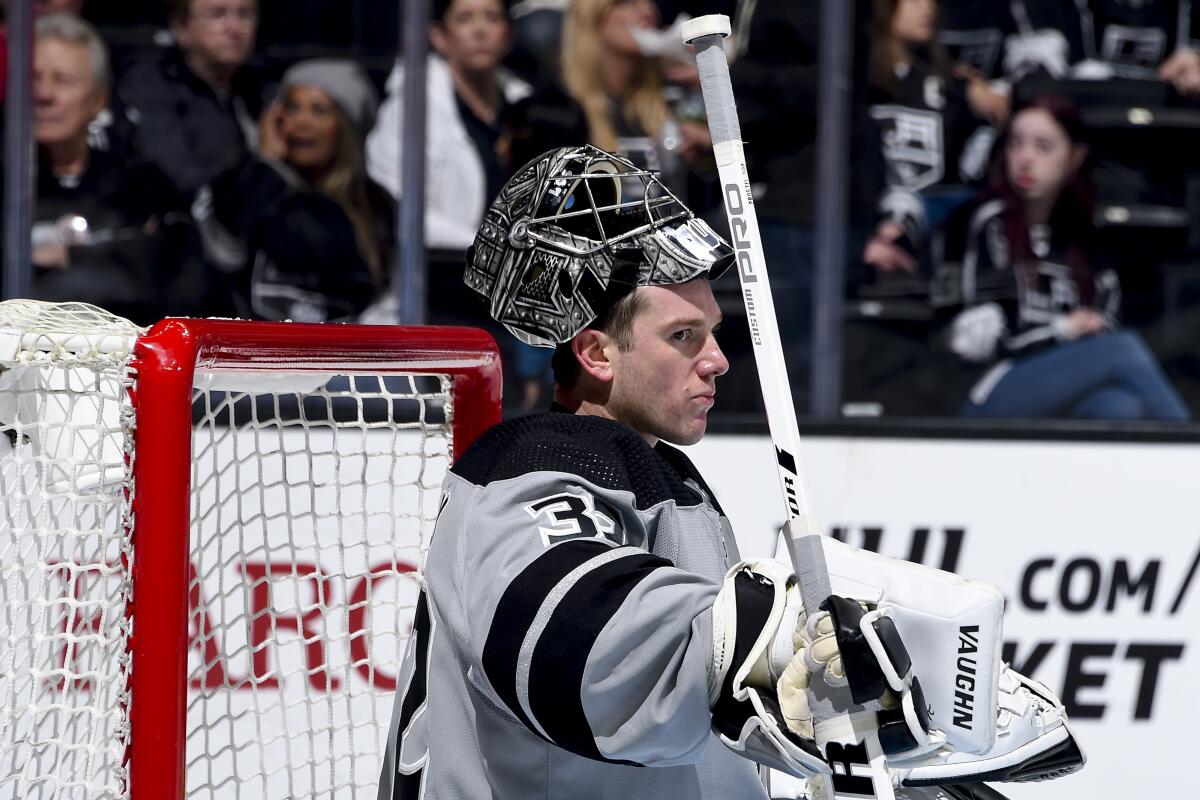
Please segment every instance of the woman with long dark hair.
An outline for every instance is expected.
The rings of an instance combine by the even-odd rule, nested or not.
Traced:
[[[987,190],[968,224],[962,266],[963,309],[949,327],[950,348],[968,361],[989,366],[971,390],[962,412],[967,416],[992,417],[1188,420],[1189,412],[1138,335],[1120,329],[1116,317],[1121,295],[1115,271],[1103,268],[1095,250],[1094,195],[1084,126],[1073,102],[1048,95],[1034,100],[1015,112],[991,165]]]

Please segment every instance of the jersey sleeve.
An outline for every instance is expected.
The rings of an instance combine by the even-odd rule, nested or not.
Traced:
[[[525,727],[562,749],[596,760],[662,767],[701,761],[711,725],[707,688],[711,657],[711,607],[719,587],[715,581],[684,571],[649,550],[662,526],[721,526],[717,513],[704,503],[680,508],[674,501],[639,510],[630,492],[606,490],[570,474],[539,472],[466,490],[473,494],[468,511],[444,523],[472,527],[459,550],[453,590],[467,624],[473,685]],[[447,587],[430,586],[435,594]]]
[[[949,342],[951,350],[967,361],[986,362],[1005,352],[1005,344],[1010,332],[1019,326],[1016,292],[1001,215],[1003,206],[998,200],[981,205],[970,217],[960,242],[955,243],[962,251],[957,297],[962,302],[949,326]]]

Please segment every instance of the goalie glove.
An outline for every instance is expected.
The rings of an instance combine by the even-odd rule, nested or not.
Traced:
[[[856,598],[866,610],[858,628],[846,631],[859,648],[868,643],[880,664],[887,664],[876,629],[892,631],[902,639],[911,658],[911,672],[918,676],[932,722],[958,751],[982,753],[993,747],[997,714],[997,682],[1000,671],[1004,597],[996,587],[950,573],[855,548],[828,537],[804,537],[797,545],[804,549],[802,583],[818,603],[827,595]]]
[[[811,737],[799,734],[787,727],[774,688],[793,656],[795,630],[802,608],[793,574],[778,561],[750,561],[740,562],[728,572],[713,607],[713,654],[709,674],[709,692],[713,727],[725,745],[743,757],[812,782],[830,771]]]
[[[778,681],[777,691],[788,728],[818,741],[833,741],[861,727],[875,730],[885,754],[902,753],[909,756],[938,749],[945,741],[945,736],[931,728],[920,683],[912,673],[910,656],[893,623],[865,603],[831,595],[811,617],[803,613],[795,635],[796,653]]]

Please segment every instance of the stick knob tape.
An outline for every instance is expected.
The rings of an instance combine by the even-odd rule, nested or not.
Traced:
[[[681,27],[681,35],[685,44],[694,44],[697,39],[705,36],[718,35],[723,38],[731,35],[731,26],[729,16],[722,14],[712,14],[691,19],[683,23]]]

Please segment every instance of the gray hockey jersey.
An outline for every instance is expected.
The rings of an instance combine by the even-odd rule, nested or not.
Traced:
[[[378,800],[567,798],[571,800],[742,799],[766,797],[754,765],[726,749],[713,732],[707,685],[712,656],[711,607],[726,571],[738,558],[727,522],[698,473],[682,453],[664,445],[652,448],[628,426],[600,418],[551,413],[520,418],[492,428],[456,463],[448,477],[425,568],[426,580],[399,682]]]

